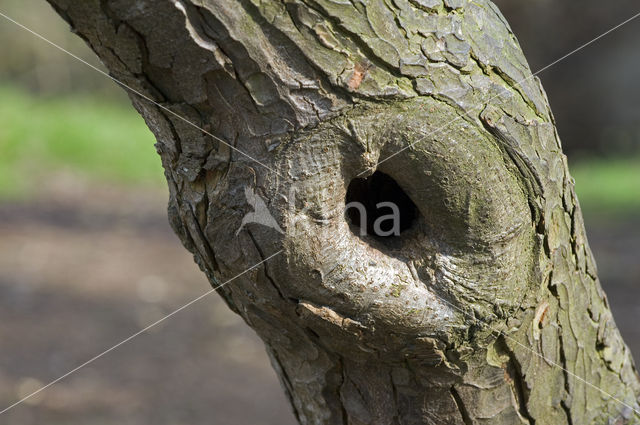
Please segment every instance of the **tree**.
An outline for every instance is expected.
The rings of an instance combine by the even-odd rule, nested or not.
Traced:
[[[100,57],[113,77],[157,103],[129,91],[131,100],[155,135],[170,190],[169,215],[172,227],[229,306],[261,336],[300,424],[638,424],[640,383],[629,352],[614,323],[587,241],[580,210],[545,93],[530,71],[513,34],[495,6],[486,0],[414,0],[333,2],[328,0],[48,0]],[[361,235],[354,227],[368,225],[371,218],[343,210],[348,202],[396,201],[402,209],[400,236]]]

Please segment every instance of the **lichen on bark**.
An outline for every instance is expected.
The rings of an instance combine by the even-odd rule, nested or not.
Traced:
[[[134,0],[48,0],[100,57],[113,76],[216,137],[212,137],[132,93],[132,102],[154,132],[170,190],[169,217],[175,230],[213,284],[225,281],[275,253],[283,252],[217,291],[262,338],[300,424],[573,424],[638,423],[640,384],[629,352],[615,326],[587,243],[580,209],[546,96],[537,78],[533,77],[514,35],[495,6],[487,0]],[[354,235],[344,215],[346,189],[354,178],[371,175],[375,169],[392,177],[409,196],[420,212],[415,224],[397,239],[385,241]],[[245,195],[247,186],[264,199],[283,232],[251,223],[235,236],[249,207]]]

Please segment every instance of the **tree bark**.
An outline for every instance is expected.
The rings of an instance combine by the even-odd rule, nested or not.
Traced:
[[[170,190],[169,215],[171,224],[213,285],[218,285],[268,258],[274,256],[217,291],[263,340],[300,424],[609,424],[638,423],[640,384],[632,358],[614,323],[585,235],[582,217],[546,96],[537,78],[533,78],[518,43],[497,8],[487,0],[282,0],[47,0],[99,56],[113,77],[156,101],[158,106],[130,92],[132,102],[154,133]],[[398,237],[382,239],[355,233],[344,214],[346,191],[353,179],[371,176],[375,169],[393,178],[414,203],[419,213],[412,226]],[[264,200],[276,226],[241,221],[256,205],[256,199]],[[196,128],[167,111],[171,110],[205,131]]]

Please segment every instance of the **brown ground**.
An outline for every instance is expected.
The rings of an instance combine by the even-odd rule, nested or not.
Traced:
[[[165,194],[158,193],[125,192],[91,187],[68,193],[55,193],[37,202],[0,204],[0,410],[37,388],[53,380],[209,289],[208,283],[168,226],[165,211]],[[216,294],[212,294],[158,326],[98,360],[0,417],[0,423],[10,425],[94,425],[111,424],[198,425],[295,424],[260,340],[237,316],[229,311]]]
[[[79,185],[70,189],[47,189],[37,202],[0,204],[0,409],[65,373],[209,289],[208,284],[170,229],[165,216],[165,194]],[[1,416],[0,423],[10,425],[95,425],[110,424],[199,425],[294,424],[293,418],[259,339],[213,294]],[[640,305],[635,301],[640,291],[640,231],[636,221],[596,222],[589,228],[591,240],[617,321],[634,353],[640,354]]]

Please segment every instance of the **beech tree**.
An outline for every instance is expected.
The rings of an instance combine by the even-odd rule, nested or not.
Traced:
[[[616,327],[586,239],[582,216],[546,96],[538,79],[533,77],[516,39],[498,9],[487,0],[47,0],[87,43],[117,80],[127,86],[132,103],[154,133],[170,191],[168,214],[173,228],[226,303],[260,335],[300,424],[638,424],[640,384],[632,358]],[[351,202],[394,202],[400,209],[400,233],[384,237],[358,230],[372,219],[344,209]]]

